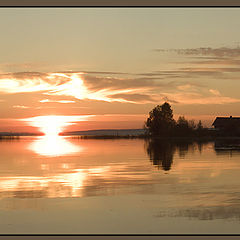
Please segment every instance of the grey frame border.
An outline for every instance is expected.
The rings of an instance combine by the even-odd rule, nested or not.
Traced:
[[[240,239],[240,235],[213,235],[215,234],[207,235],[208,234],[202,235],[182,235],[184,234],[178,235],[146,235],[148,234],[140,235],[130,235],[122,234],[116,235],[118,234],[112,235],[86,235],[88,234],[80,235],[66,235],[68,234],[63,235],[57,234],[59,235],[46,235],[48,234],[42,235],[19,235],[15,234],[17,235],[0,235],[0,239],[9,240],[93,240],[97,239],[98,240],[131,240],[206,240],[204,239],[211,240],[238,240]]]
[[[158,7],[156,6],[163,7],[233,7],[240,6],[240,1],[236,0],[0,0],[0,7],[59,7],[118,7],[142,7],[140,6],[149,7]]]
[[[11,7],[240,7],[240,1],[232,0],[0,0],[0,8]],[[129,234],[131,235],[123,234],[103,234],[97,235],[89,234],[70,235],[66,234],[62,235],[58,234],[25,234],[0,234],[0,240],[91,240],[95,239],[100,240],[121,240],[125,239],[136,240],[143,240],[147,239],[152,240],[204,240],[208,239],[213,240],[240,240],[240,234],[178,234],[143,234],[145,235],[137,234]]]

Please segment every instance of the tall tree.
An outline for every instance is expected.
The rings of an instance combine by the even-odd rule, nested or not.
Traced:
[[[165,103],[161,105],[157,105],[153,110],[149,112],[149,116],[146,122],[145,123],[145,127],[148,131],[150,135],[155,136],[165,136],[171,134],[171,132],[173,129],[175,125],[175,122],[173,118],[173,112],[169,103],[165,102]]]

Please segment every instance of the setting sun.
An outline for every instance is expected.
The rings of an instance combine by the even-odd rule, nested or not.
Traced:
[[[70,123],[66,121],[68,120],[63,117],[65,116],[59,116],[51,115],[49,116],[41,116],[33,118],[32,117],[32,121],[30,121],[31,125],[36,127],[40,128],[41,132],[48,136],[57,136],[63,129],[65,127],[69,125],[71,125],[74,123]]]
[[[19,120],[24,121],[28,123],[28,125],[39,128],[39,130],[47,136],[57,136],[67,127],[75,124],[78,122],[85,121],[92,117],[96,116],[94,115],[90,115],[74,116],[54,115],[49,115],[45,116],[38,116],[30,118],[21,119]]]

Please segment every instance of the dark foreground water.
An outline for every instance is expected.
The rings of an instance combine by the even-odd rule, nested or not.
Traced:
[[[0,141],[0,233],[59,233],[113,234],[179,233],[240,233],[240,151],[238,145],[232,143],[212,142],[202,144],[194,143],[173,143],[157,141],[147,142],[141,139],[127,140],[84,140],[65,138],[30,137],[12,141]]]

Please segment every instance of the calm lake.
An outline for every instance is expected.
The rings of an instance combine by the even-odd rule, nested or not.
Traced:
[[[220,142],[194,143],[173,143],[158,141],[147,141],[140,139],[119,139],[113,140],[75,139],[68,137],[58,137],[53,139],[44,137],[23,137],[18,140],[0,140],[0,233],[42,233],[117,234],[147,234],[196,233],[200,234],[213,233],[240,233],[240,149],[229,144],[224,144]]]

